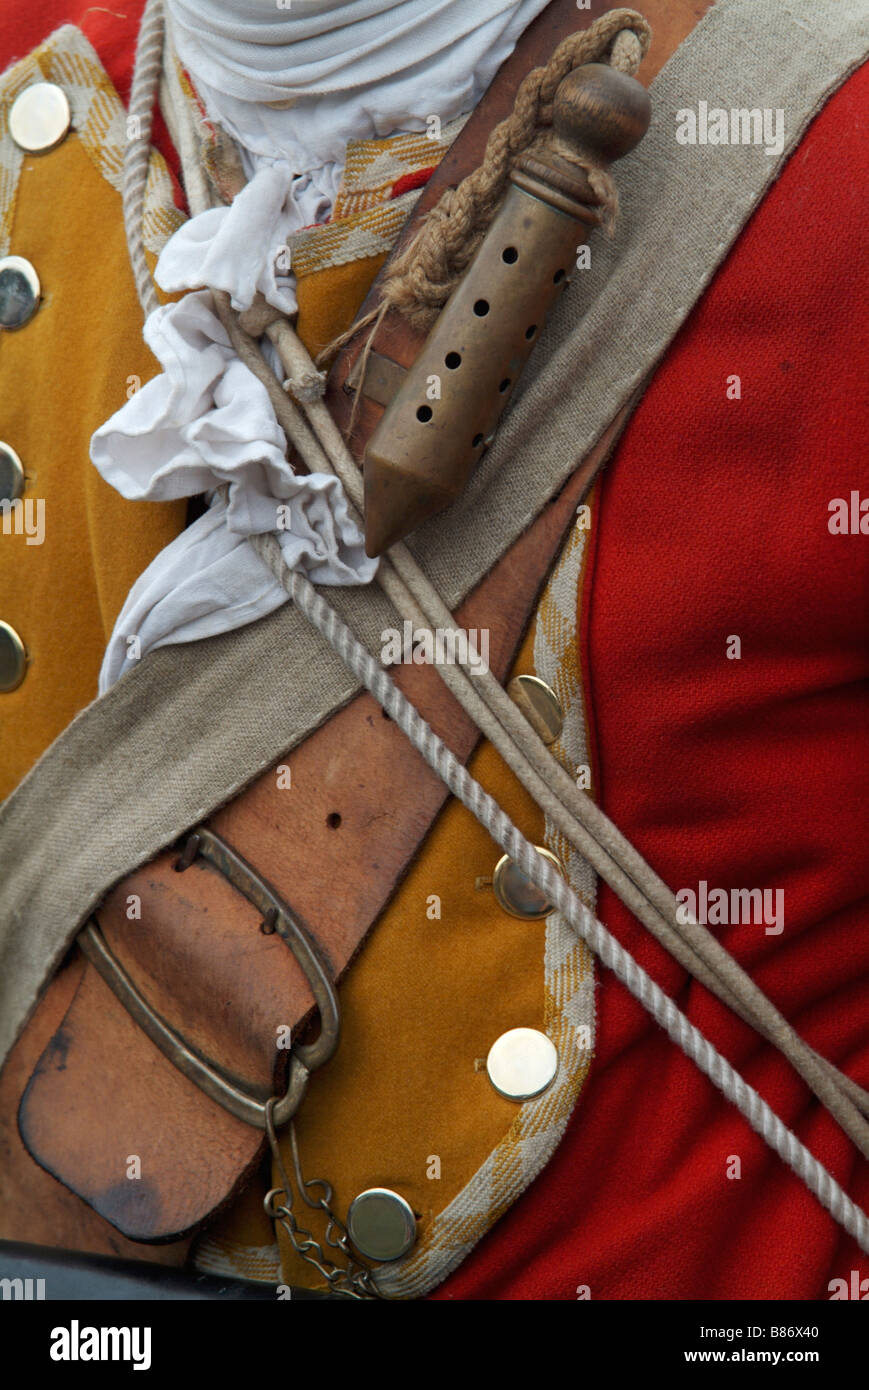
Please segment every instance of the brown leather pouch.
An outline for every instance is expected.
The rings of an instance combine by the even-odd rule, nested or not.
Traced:
[[[32,1157],[132,1241],[166,1243],[189,1233],[230,1199],[261,1159],[264,1133],[231,1115],[179,1071],[141,1030],[91,964],[86,964],[73,999],[28,1082],[19,1110],[19,1131]],[[285,794],[272,767],[208,822],[255,868],[305,923],[326,970],[338,981],[399,883],[447,796],[443,785],[369,695],[360,695],[296,748],[289,759],[294,795]],[[257,910],[212,866],[199,860],[178,872],[179,850],[167,850],[116,887],[96,914],[107,944],[150,1006],[218,1071],[262,1099],[281,1089],[287,1054],[277,1046],[279,1030],[289,1028],[298,1037],[312,1011],[313,998],[303,973],[280,937],[263,933]],[[624,426],[624,411],[563,489],[456,612],[457,625],[490,631],[490,666],[499,678],[505,678],[578,502]],[[479,163],[489,131],[510,109],[517,82],[533,65],[545,61],[562,36],[614,6],[593,2],[589,11],[577,11],[574,0],[555,0],[528,30],[422,195],[405,237],[444,189]],[[477,732],[431,667],[403,666],[395,680],[441,737],[464,762],[477,742]],[[643,6],[656,35],[640,75],[647,83],[708,6],[650,0]],[[422,341],[403,320],[387,316],[374,347],[407,365]],[[353,342],[334,365],[328,394],[335,417],[346,424],[351,402],[344,385],[360,346]],[[54,981],[13,1054],[14,1058],[67,983]],[[353,445],[357,458],[381,410],[365,401]],[[127,1176],[138,1158],[141,1178]]]

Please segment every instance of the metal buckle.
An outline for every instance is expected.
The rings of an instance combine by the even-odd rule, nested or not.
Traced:
[[[263,914],[263,927],[280,935],[299,963],[309,983],[320,1014],[321,1028],[318,1037],[310,1044],[292,1046],[287,1091],[273,1106],[273,1121],[279,1127],[287,1123],[299,1108],[311,1073],[329,1060],[338,1045],[339,1015],[336,993],[305,931],[287,905],[228,843],[213,831],[201,826],[189,836],[175,869],[183,872],[199,854],[208,861]],[[225,1109],[251,1126],[266,1130],[266,1101],[230,1080],[215,1064],[192,1048],[181,1035],[150,1006],[107,944],[94,918],[79,932],[78,941],[81,950],[142,1029],[172,1064]]]

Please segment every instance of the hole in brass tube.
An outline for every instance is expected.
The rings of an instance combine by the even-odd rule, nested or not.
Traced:
[[[530,339],[533,338],[537,330],[537,325],[532,323],[526,330],[525,335],[526,339]]]
[[[553,277],[553,283],[557,284],[561,282],[564,278],[566,273],[563,268],[556,271]]]
[[[490,307],[488,300],[483,299],[478,299],[474,305],[474,314],[481,317],[488,315]]]
[[[422,405],[417,409],[416,416],[419,421],[425,423],[431,420],[433,412],[431,408],[427,405]]]
[[[472,448],[476,448],[483,443],[484,437],[483,433],[479,433],[472,439]]]
[[[454,370],[458,368],[461,364],[462,360],[461,354],[452,350],[445,356],[445,364],[449,369]]]
[[[502,253],[502,258],[505,263],[510,264],[514,264],[518,259],[518,250],[513,246],[507,246]]]
[[[507,390],[511,383],[511,378],[506,378],[501,381],[499,388],[499,392],[503,393]]]

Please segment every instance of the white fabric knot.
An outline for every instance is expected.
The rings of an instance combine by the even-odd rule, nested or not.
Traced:
[[[164,369],[92,436],[91,458],[105,479],[126,497],[165,500],[206,493],[209,510],[158,555],[131,589],[109,642],[100,677],[101,693],[152,647],[216,635],[263,617],[288,599],[247,540],[252,535],[275,530],[287,562],[317,584],[366,584],[374,577],[378,563],[368,558],[339,481],[331,475],[295,476],[285,458],[285,441],[264,386],[237,358],[202,286],[226,292],[237,312],[251,307],[257,292],[288,318],[297,311],[295,279],[285,247],[296,231],[329,218],[341,182],[347,141],[425,129],[430,112],[446,124],[474,107],[522,31],[548,0],[364,0],[364,4],[314,0],[301,7],[267,7],[259,0],[168,0],[169,29],[209,114],[237,141],[248,182],[230,206],[205,209],[185,223],[164,246],[154,276],[166,292],[193,291],[149,316],[144,338]],[[263,353],[276,372],[282,368],[270,340],[263,338]],[[315,376],[305,389],[319,390]]]
[[[126,498],[160,501],[211,492],[228,483],[228,497],[211,496],[209,510],[156,557],[130,591],[109,643],[100,677],[100,692],[106,690],[139,656],[164,643],[201,639],[256,620],[286,601],[286,592],[269,573],[245,538],[253,534],[275,531],[289,567],[300,569],[313,583],[351,585],[369,583],[378,563],[365,555],[363,537],[350,512],[339,480],[331,474],[295,475],[286,458],[283,434],[264,385],[238,360],[205,290],[156,310],[145,323],[145,340],[165,370],[141,389],[92,436],[90,457],[104,478]]]
[[[260,167],[230,205],[205,210],[182,225],[164,246],[155,269],[155,280],[168,293],[206,286],[227,292],[236,311],[249,308],[258,289],[270,303],[289,317],[298,308],[287,242],[292,233],[329,216],[341,172],[332,164],[297,177],[284,161]]]

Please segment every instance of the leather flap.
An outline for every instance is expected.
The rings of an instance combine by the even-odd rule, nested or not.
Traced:
[[[140,1029],[96,971],[88,965],[61,1026],[53,1036],[27,1086],[19,1112],[19,1128],[26,1147],[51,1174],[70,1187],[97,1212],[132,1241],[165,1242],[182,1237],[225,1202],[260,1159],[264,1135],[224,1111],[176,1070]]]
[[[91,965],[86,966],[79,989],[27,1085],[19,1113],[19,1130],[32,1157],[133,1241],[170,1241],[195,1228],[227,1200],[262,1154],[262,1134],[228,1114],[174,1067],[137,1025]],[[370,696],[361,694],[297,748],[288,761],[291,777],[272,767],[210,822],[266,879],[304,921],[334,979],[340,978],[407,868],[447,796],[445,786]],[[179,874],[177,850],[163,853],[115,887],[96,914],[106,942],[152,1007],[204,1056],[263,1097],[280,1088],[279,1072],[287,1054],[277,1048],[278,1028],[303,1026],[313,1004],[307,981],[282,939],[261,933],[259,913],[214,869],[200,860]],[[488,631],[490,668],[502,680],[507,674],[542,586],[582,494],[613,441],[614,429],[455,615],[457,626]],[[478,733],[430,665],[396,667],[395,681],[463,762],[472,752]],[[125,1176],[132,1155],[142,1158],[141,1179]]]

